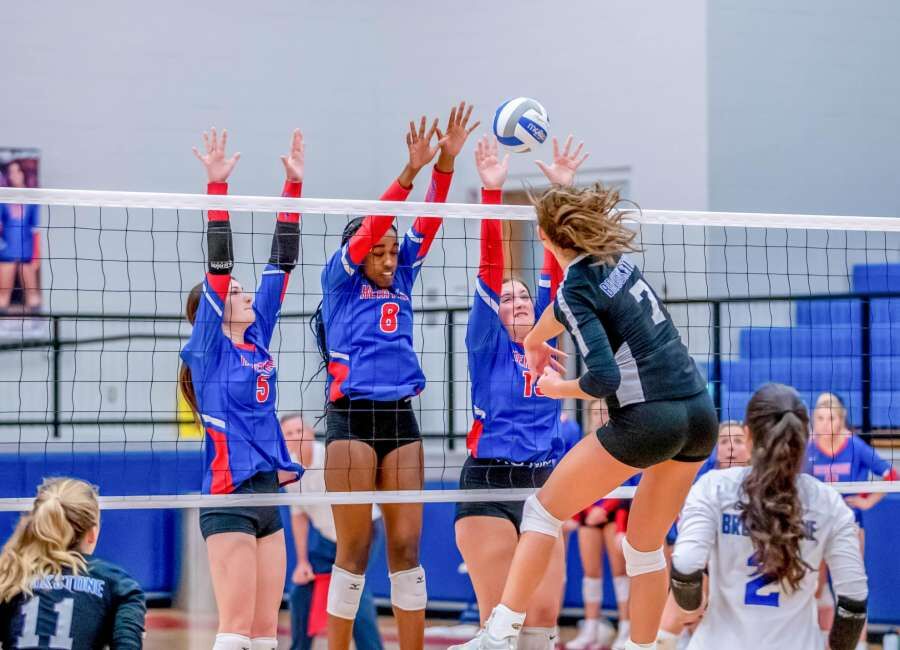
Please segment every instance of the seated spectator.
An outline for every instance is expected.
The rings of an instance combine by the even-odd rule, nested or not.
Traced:
[[[91,556],[97,544],[100,530],[100,511],[96,492],[91,485],[73,478],[46,479],[39,488],[31,511],[21,517],[15,530],[0,554],[0,648],[111,648],[115,650],[138,650],[142,647],[146,609],[144,595],[139,585],[123,569]]]
[[[292,576],[293,587],[290,596],[291,630],[291,650],[309,650],[312,646],[313,636],[309,634],[309,625],[317,576],[330,576],[336,553],[336,533],[330,505],[303,505],[291,507],[291,527],[298,560]],[[292,459],[302,465],[305,471],[299,482],[287,486],[287,490],[307,494],[325,492],[325,445],[314,438],[314,432],[297,412],[281,417],[281,425]],[[358,650],[383,650],[378,628],[376,607],[369,587],[365,585],[353,629],[353,640]],[[373,509],[373,517],[381,517],[377,507]],[[373,534],[373,549],[377,545]]]

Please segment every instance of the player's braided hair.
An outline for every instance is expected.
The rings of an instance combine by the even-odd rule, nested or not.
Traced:
[[[322,363],[317,371],[316,376],[323,371],[327,366],[329,358],[323,314],[323,304],[321,300],[310,320],[310,328],[316,342],[317,348],[322,359]],[[345,246],[353,236],[357,233],[364,223],[365,217],[358,217],[351,220],[345,227],[342,233],[341,243],[341,247]],[[396,227],[390,226],[396,235]]]
[[[536,210],[540,228],[553,244],[561,248],[589,254],[601,263],[615,264],[621,254],[637,250],[633,242],[636,232],[623,225],[623,219],[629,212],[618,208],[621,202],[619,191],[598,182],[590,187],[581,189],[568,186],[555,185],[539,194],[529,193],[529,197]]]
[[[15,530],[0,553],[0,604],[10,600],[20,593],[31,594],[34,577],[58,575],[67,567],[75,575],[87,569],[84,557],[75,549],[90,529],[99,524],[99,506],[95,489],[85,481],[69,478],[54,478],[46,480],[39,486],[32,510],[21,517]]]
[[[796,484],[797,476],[801,471],[809,434],[809,418],[807,410],[794,388],[780,384],[769,383],[756,391],[748,404],[745,421],[752,437],[751,467],[742,484],[742,498],[738,505],[744,526],[751,539],[760,573],[772,577],[792,591],[797,590],[806,573],[814,569],[802,559],[800,544],[808,535],[802,517],[802,508]]]

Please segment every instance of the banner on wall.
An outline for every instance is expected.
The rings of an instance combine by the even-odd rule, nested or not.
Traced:
[[[0,204],[0,310],[12,312],[29,313],[40,311],[42,303],[40,266],[41,262],[40,207],[35,205]],[[40,150],[33,148],[0,147],[0,187],[39,187]],[[11,295],[9,287],[11,281],[12,287]]]

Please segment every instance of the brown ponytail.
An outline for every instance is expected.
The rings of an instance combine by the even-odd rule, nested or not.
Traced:
[[[15,530],[0,553],[0,604],[9,601],[20,593],[32,594],[31,583],[38,576],[60,575],[65,567],[76,575],[86,569],[85,559],[76,549],[90,529],[99,525],[99,506],[95,489],[84,481],[68,478],[46,479],[40,486],[31,511],[21,517]]]
[[[580,189],[556,185],[538,195],[528,194],[536,210],[540,228],[553,244],[560,248],[573,250],[590,255],[602,263],[615,264],[621,254],[637,250],[633,243],[636,233],[622,223],[628,212],[617,208],[621,202],[619,191],[596,182],[591,188]]]
[[[791,591],[796,590],[807,572],[814,569],[802,559],[800,545],[807,533],[802,517],[803,513],[796,482],[801,469],[809,435],[809,418],[807,410],[796,391],[791,387],[779,384],[766,384],[755,393],[748,404],[745,421],[752,438],[751,468],[743,482],[743,498],[738,505],[745,530],[749,533],[760,572],[775,579]]]
[[[192,374],[190,369],[186,364],[182,362],[178,375],[178,386],[184,398],[190,407],[197,425],[202,427],[200,420],[198,406],[195,392],[192,381]],[[185,311],[186,318],[192,325],[194,324],[202,293],[203,283],[199,283],[191,289],[186,300]]]

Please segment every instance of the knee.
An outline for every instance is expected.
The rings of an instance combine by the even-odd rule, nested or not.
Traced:
[[[346,544],[341,539],[338,546],[335,563],[336,564],[350,573],[359,574],[365,573],[368,563],[370,547],[370,539],[354,539],[348,540]]]
[[[389,564],[391,571],[400,571],[418,566],[419,564],[419,539],[418,535],[407,535],[402,536],[398,539],[389,539],[387,549]]]
[[[531,627],[551,627],[557,624],[558,613],[559,607],[549,600],[545,602],[535,603],[529,603],[525,625]]]

